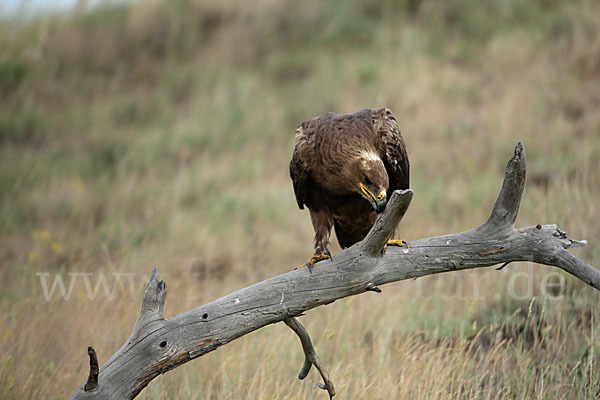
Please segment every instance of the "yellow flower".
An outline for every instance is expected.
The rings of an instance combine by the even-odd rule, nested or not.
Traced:
[[[52,242],[51,245],[52,250],[57,254],[61,254],[64,250],[64,248],[60,243],[56,242]]]
[[[30,262],[34,261],[37,257],[37,255],[34,251],[30,251],[28,254],[28,258]]]
[[[6,339],[12,335],[12,331],[10,329],[6,328],[5,327],[4,334],[4,339]]]

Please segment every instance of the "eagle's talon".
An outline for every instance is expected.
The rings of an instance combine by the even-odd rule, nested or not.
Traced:
[[[393,246],[397,246],[401,247],[408,246],[407,242],[406,242],[402,240],[388,240],[387,245]]]
[[[305,264],[301,266],[294,268],[294,270],[304,268],[302,267],[307,267],[312,274],[312,269],[317,262],[327,259],[331,259],[331,255],[329,251],[327,250],[319,254],[314,256]]]

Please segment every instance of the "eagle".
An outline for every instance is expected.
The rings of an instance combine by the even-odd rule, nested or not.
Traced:
[[[328,247],[332,226],[341,248],[346,248],[363,239],[372,227],[378,214],[385,209],[388,194],[396,189],[409,189],[409,161],[405,144],[395,117],[390,109],[385,108],[359,110],[350,114],[339,114],[330,112],[301,123],[295,133],[295,145],[289,167],[295,195],[299,208],[308,207],[314,231],[314,256],[305,264],[311,271],[315,263],[331,257]],[[403,241],[395,240],[387,244],[403,246]]]

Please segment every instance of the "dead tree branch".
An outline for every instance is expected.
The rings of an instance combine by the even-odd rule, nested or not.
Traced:
[[[292,271],[255,284],[207,304],[165,320],[163,310],[167,289],[154,269],[144,296],[142,310],[129,339],[100,369],[96,388],[86,391],[83,385],[72,394],[71,399],[133,399],[154,378],[182,364],[199,357],[239,337],[270,324],[285,321],[301,338],[306,357],[301,377],[313,363],[320,371],[330,396],[334,395],[333,386],[315,354],[306,331],[293,323],[293,317],[313,308],[368,291],[377,291],[377,286],[396,281],[445,272],[471,269],[518,261],[531,261],[557,267],[577,277],[596,289],[600,289],[600,271],[567,252],[569,248],[583,246],[586,242],[569,239],[556,225],[539,225],[515,230],[514,225],[524,187],[526,166],[523,146],[519,143],[507,165],[504,182],[488,222],[475,229],[460,233],[411,241],[404,247],[388,247],[382,255],[382,249],[403,216],[412,197],[411,190],[395,192],[384,212],[364,240],[336,255],[333,260],[320,261],[311,274],[307,268]]]

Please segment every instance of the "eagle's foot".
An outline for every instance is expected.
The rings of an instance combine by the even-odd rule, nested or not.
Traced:
[[[391,246],[396,246],[401,247],[408,246],[407,242],[406,242],[402,240],[397,240],[391,239],[393,240],[388,240],[388,241],[384,246],[381,252],[382,257],[385,253],[388,245]]]
[[[402,240],[388,240],[387,245],[392,246],[398,246],[400,247],[407,246],[407,242],[406,242]]]
[[[294,269],[299,269],[305,267],[307,267],[312,274],[312,269],[317,262],[327,259],[332,259],[331,254],[327,249],[323,252],[315,255],[305,264]]]

